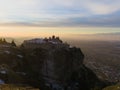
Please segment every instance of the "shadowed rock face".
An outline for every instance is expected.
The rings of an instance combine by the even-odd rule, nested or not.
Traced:
[[[49,79],[57,81],[61,83],[65,83],[66,79],[70,77],[74,71],[78,71],[79,69],[83,64],[84,55],[83,54],[79,48],[59,48],[53,47],[55,48],[50,47],[52,48],[45,48],[47,49],[39,48],[32,51],[27,55],[28,61],[29,64],[33,64],[31,66],[33,70],[37,72],[39,71],[39,75],[40,74],[47,77]]]
[[[33,71],[36,72],[39,77],[39,79],[42,79],[47,86],[51,88],[56,88],[58,90],[62,88],[66,88],[64,89],[67,90],[68,88],[72,88],[70,89],[74,90],[80,89],[84,90],[88,90],[97,86],[100,82],[97,77],[91,70],[84,66],[83,61],[84,59],[84,55],[80,49],[81,48],[72,47],[72,48],[68,46],[69,47],[59,47],[59,48],[54,45],[52,45],[48,48],[42,48],[32,49],[30,50],[26,53],[27,63],[29,63],[30,69],[31,67]],[[26,49],[25,51],[27,51]]]

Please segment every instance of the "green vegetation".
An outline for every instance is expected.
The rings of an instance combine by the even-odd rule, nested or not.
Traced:
[[[18,85],[8,84],[3,84],[5,85],[0,85],[0,90],[40,90],[40,89],[27,86]]]
[[[104,90],[120,90],[120,84],[115,84],[117,85],[109,86],[103,89]]]

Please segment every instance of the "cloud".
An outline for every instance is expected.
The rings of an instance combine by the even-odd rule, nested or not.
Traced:
[[[81,0],[58,0],[60,1],[56,0],[51,0],[54,5],[55,3],[55,6],[63,7],[69,9],[79,9],[81,11],[81,10],[85,10],[86,11],[90,13],[88,14],[109,14],[117,11],[120,10],[120,6],[119,3],[120,5],[120,0],[113,0],[115,1],[111,0],[83,0],[85,1]],[[83,13],[85,12],[83,11],[81,12]]]
[[[87,2],[85,6],[91,13],[101,15],[106,14],[110,14],[120,10],[120,4],[119,6],[120,2],[120,1],[116,0],[112,1],[110,0],[108,1],[110,2],[104,2],[109,0],[107,0],[102,1],[90,2]],[[90,1],[91,0],[89,0],[89,1]]]
[[[109,26],[118,27],[120,23],[119,15],[120,11],[120,0],[80,0],[10,0],[1,0],[0,3],[0,23],[7,24],[20,24],[40,26],[80,26]]]

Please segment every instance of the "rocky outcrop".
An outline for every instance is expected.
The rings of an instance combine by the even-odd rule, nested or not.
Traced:
[[[47,49],[39,48],[36,49],[26,54],[28,61],[27,61],[31,67],[33,71],[38,72],[39,72],[40,77],[41,76],[45,76],[46,81],[52,83],[56,82],[61,83],[63,83],[64,84],[69,77],[70,79],[70,77],[74,71],[78,71],[83,64],[84,55],[83,54],[79,48],[57,48],[53,46],[53,48],[51,45],[51,48],[45,48]]]
[[[22,47],[19,48],[17,47],[6,50],[5,48],[6,57],[2,54],[0,54],[0,60],[5,59],[5,61],[1,61],[0,65],[5,64],[7,65],[7,69],[6,67],[4,67],[7,72],[6,75],[8,78],[5,82],[21,84],[27,84],[35,87],[39,87],[42,90],[90,90],[95,87],[99,87],[103,86],[102,84],[95,74],[88,68],[83,64],[84,59],[84,55],[81,50],[80,48],[72,47],[66,43],[63,43],[62,41],[59,43],[58,44],[55,38],[55,44],[52,40],[52,43],[48,41],[49,39],[44,44],[40,42],[35,49],[35,46],[33,49],[32,47],[28,48],[22,44]],[[10,64],[9,60],[11,60],[12,58],[12,62]],[[33,44],[29,46],[31,46],[34,44],[32,43]],[[4,50],[1,51],[4,52]],[[1,79],[4,80],[4,78]],[[13,80],[10,79],[14,78],[13,79]],[[10,58],[5,58],[8,57]]]
[[[66,90],[70,88],[72,90],[76,90],[80,89],[85,90],[90,90],[90,89],[95,87],[96,86],[102,86],[101,83],[95,74],[83,64],[84,59],[84,55],[81,50],[80,48],[72,47],[70,45],[63,43],[63,45],[66,47],[60,46],[61,44],[51,44],[45,43],[48,44],[44,46],[48,46],[46,48],[42,46],[38,48],[34,49],[30,48],[24,48],[26,58],[27,64],[28,62],[29,67],[33,72],[37,74],[39,78],[38,78],[41,82],[44,81],[44,87],[48,87],[53,89],[60,90],[64,89]]]

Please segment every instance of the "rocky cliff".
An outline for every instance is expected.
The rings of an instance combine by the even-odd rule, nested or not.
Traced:
[[[0,78],[6,83],[10,83],[25,84],[30,85],[35,87],[39,87],[42,90],[90,90],[96,87],[100,87],[101,88],[103,86],[101,82],[93,72],[83,64],[84,59],[84,55],[81,50],[80,48],[72,47],[69,45],[65,43],[61,42],[59,43],[55,42],[55,43],[51,40],[53,42],[47,42],[41,45],[41,42],[39,47],[37,44],[37,47],[32,48],[33,42],[30,48],[25,48],[27,47],[22,45],[22,47],[18,47],[9,49],[7,48],[1,51],[2,52],[6,53],[7,54],[0,53],[0,65],[1,63],[0,71],[1,69]],[[1,73],[4,71],[6,73]],[[8,57],[10,58],[5,58]],[[3,76],[4,74],[4,78]]]

